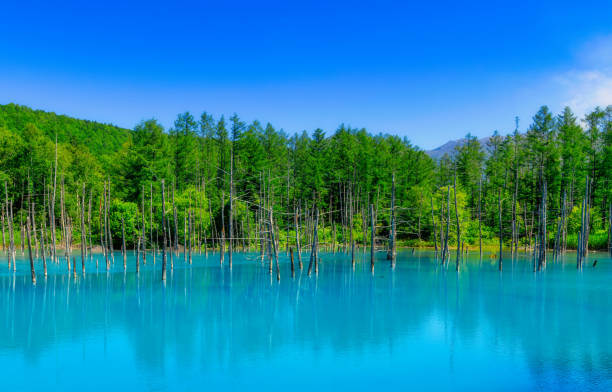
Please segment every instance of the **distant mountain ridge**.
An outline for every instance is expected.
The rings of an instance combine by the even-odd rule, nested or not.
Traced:
[[[438,147],[431,150],[426,150],[425,153],[435,160],[440,160],[446,153],[450,156],[454,155],[457,147],[461,147],[467,142],[468,138],[460,138],[462,139],[453,140],[449,141]],[[486,153],[488,151],[487,146],[490,136],[482,138],[478,139],[478,140]]]

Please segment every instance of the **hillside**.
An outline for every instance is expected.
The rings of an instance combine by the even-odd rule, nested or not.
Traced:
[[[86,146],[93,155],[98,157],[116,152],[127,139],[130,131],[110,124],[104,124],[92,121],[79,119],[40,110],[35,110],[28,107],[12,104],[0,105],[0,126],[21,136],[29,123],[35,126],[54,142],[56,134],[59,142],[81,146]]]

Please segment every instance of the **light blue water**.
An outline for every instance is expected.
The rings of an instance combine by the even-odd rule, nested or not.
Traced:
[[[106,273],[103,260],[97,273],[94,263],[88,263],[86,276],[67,275],[65,265],[49,265],[49,276],[44,280],[41,263],[37,261],[38,284],[31,285],[28,263],[20,259],[15,273],[7,270],[5,256],[0,271],[0,389],[6,391],[39,390],[51,391],[82,390],[102,391],[229,390],[379,390],[383,388],[422,390],[539,390],[612,391],[612,261],[600,254],[588,256],[600,260],[596,268],[575,269],[575,254],[568,254],[566,263],[549,263],[546,272],[535,274],[526,260],[507,261],[501,275],[494,260],[466,259],[459,274],[434,263],[431,252],[400,252],[395,271],[381,258],[372,277],[367,257],[362,254],[354,272],[348,255],[322,254],[319,275],[310,277],[296,269],[296,278],[291,278],[287,257],[281,257],[281,283],[252,255],[235,254],[233,270],[219,266],[218,255],[195,256],[192,267],[177,259],[165,285],[161,283],[160,257],[153,267],[151,255],[138,276],[134,273],[134,256],[128,259],[128,271],[124,273],[120,254],[116,255],[112,272]]]

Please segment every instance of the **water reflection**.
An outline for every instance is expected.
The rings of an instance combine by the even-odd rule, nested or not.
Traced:
[[[161,264],[142,266],[139,274],[117,262],[109,272],[95,268],[95,260],[88,262],[86,274],[69,275],[64,264],[49,264],[49,276],[32,286],[26,261],[20,260],[16,272],[5,270],[0,273],[0,363],[5,371],[39,375],[34,379],[10,377],[8,385],[18,389],[47,387],[70,388],[87,381],[90,389],[105,388],[121,380],[123,386],[149,390],[190,389],[203,385],[241,388],[246,386],[308,389],[321,383],[363,389],[384,385],[406,387],[426,384],[428,388],[602,390],[612,388],[611,260],[598,256],[598,267],[575,271],[571,254],[564,262],[550,263],[545,272],[534,274],[527,257],[508,262],[501,275],[494,260],[465,259],[459,274],[434,262],[430,252],[401,252],[394,270],[381,258],[372,277],[367,257],[352,270],[348,254],[322,254],[319,274],[310,276],[298,269],[292,279],[287,258],[283,258],[280,284],[253,255],[236,255],[233,269],[219,268],[218,255],[195,256],[192,267],[176,256],[165,286],[161,281]],[[136,259],[132,256],[127,261],[132,268]]]

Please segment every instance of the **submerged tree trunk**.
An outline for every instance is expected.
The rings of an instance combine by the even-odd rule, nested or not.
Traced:
[[[371,237],[370,242],[370,250],[371,268],[371,272],[374,273],[375,261],[375,222],[374,205],[370,204]]]
[[[83,182],[82,191],[82,200],[80,212],[80,216],[81,238],[81,248],[82,270],[82,274],[85,274],[85,259],[86,247],[87,243],[85,229],[84,212],[85,212],[84,208],[85,202],[85,185]]]
[[[541,244],[541,263],[540,261],[541,268],[546,268],[547,254],[546,256],[547,246],[547,183],[544,179],[542,199],[542,238],[540,242]]]
[[[316,260],[317,234],[317,229],[319,216],[318,213],[318,209],[319,208],[315,207],[315,220],[313,228],[312,245],[308,271],[308,275],[310,276],[312,271],[313,266],[313,262],[315,265],[315,272],[318,272],[318,261]]]
[[[392,268],[396,267],[395,266],[396,254],[396,231],[395,208],[395,173],[392,174],[391,207],[391,228],[389,240],[389,253],[387,258],[391,260]]]
[[[450,184],[448,184],[447,187],[447,210],[446,229],[445,233],[444,250],[443,263],[445,266],[448,261],[449,255],[449,248],[448,244],[449,240],[449,236],[450,214]]]
[[[456,260],[456,271],[459,271],[459,266],[461,251],[461,238],[460,225],[458,213],[457,199],[456,174],[456,168],[455,166],[454,179],[454,202],[456,222],[457,245]]]
[[[233,247],[233,239],[234,235],[233,234],[233,150],[232,152],[230,162],[230,179],[229,202],[229,212],[228,225],[229,229],[228,236],[229,234],[228,251],[228,256],[229,268],[232,269]],[[271,229],[273,230],[274,228],[272,225]],[[276,246],[274,243],[274,248]],[[269,216],[272,218],[272,215]],[[276,247],[275,251],[276,253]]]
[[[478,211],[479,243],[479,254],[481,260],[482,258],[482,228],[481,209],[481,205],[482,183],[482,175],[479,180],[479,192],[478,207]]]
[[[124,271],[126,270],[127,266],[127,253],[125,237],[125,227],[123,214],[121,218],[122,232],[122,249],[123,265]]]
[[[296,250],[297,252],[299,269],[302,270],[303,266],[301,254],[300,236],[299,233],[299,207],[296,207],[295,212],[294,218],[295,224],[296,246]]]
[[[52,261],[57,262],[56,236],[55,219],[55,204],[56,200],[57,178],[58,154],[57,135],[56,133],[55,142],[55,159],[53,181],[53,189],[50,208],[50,224],[52,244]]]
[[[110,231],[109,226],[109,205],[110,201],[109,199],[109,195],[107,192],[106,184],[104,190],[104,227],[103,225],[104,231],[104,239],[105,255],[106,267],[107,271],[110,270],[110,263],[111,263],[110,259],[112,256],[111,249],[112,247],[110,243],[111,239],[109,235]]]
[[[610,202],[609,203],[608,224],[608,251],[610,256],[612,257],[612,201]]]
[[[270,206],[269,222],[270,228],[269,227],[270,232],[270,236],[273,254],[275,260],[276,270],[277,281],[280,281],[280,272],[278,256],[278,250],[275,237],[274,230],[273,208]]]
[[[516,201],[518,193],[518,168],[515,168],[515,179],[514,183],[515,187],[512,200],[512,221],[511,228],[512,232],[511,245],[511,258],[515,256],[517,240],[516,219]],[[516,148],[515,153],[516,155]]]
[[[188,233],[189,237],[188,244],[188,253],[189,263],[191,266],[192,262],[192,229],[193,231],[192,215],[191,210],[189,210],[188,221]]]
[[[3,206],[1,214],[2,236],[2,250],[5,251],[6,251],[5,229],[5,210]]]
[[[174,232],[173,241],[174,241],[173,245],[174,253],[178,258],[178,253],[179,249],[178,248],[179,244],[178,239],[178,224],[177,211],[175,203],[175,187],[177,185],[173,183],[172,192],[172,202],[173,216]]]
[[[31,216],[33,213],[34,209],[32,203],[30,210],[31,208],[30,214],[28,214],[27,221],[27,229],[26,227],[27,234],[28,252],[31,270],[31,276],[32,284],[36,285],[36,275],[34,266],[34,262],[32,253],[31,238]],[[30,204],[30,197],[28,194],[28,204]]]
[[[296,276],[295,275],[294,258],[293,246],[289,248],[290,252],[290,256],[291,268],[292,277]]]
[[[11,212],[12,208],[8,198],[8,189],[6,180],[4,184],[5,186],[5,196],[6,204],[5,202],[6,209],[6,213],[8,225],[9,241],[9,248],[7,253],[8,259],[8,266],[10,270],[11,263],[14,263],[14,234],[12,222],[12,216]]]
[[[165,213],[165,205],[164,188],[165,182],[163,178],[161,181],[161,209],[162,217],[161,221],[163,230],[162,263],[162,281],[166,281],[166,266],[167,262],[166,251],[166,238],[167,232],[166,234]]]
[[[146,265],[146,252],[147,248],[146,233],[145,202],[144,195],[144,185],[142,188],[141,202],[142,218],[142,256],[143,264]]]
[[[113,265],[114,263],[114,247],[112,235],[111,224],[111,220],[110,216],[112,204],[111,191],[111,183],[109,178],[108,185],[108,189],[107,206],[108,212],[107,210],[107,215],[108,245],[108,252],[110,255]]]
[[[563,195],[561,211],[561,215],[558,222],[557,231],[553,252],[553,260],[555,261],[557,260],[561,250],[563,228],[565,224],[565,220],[566,198],[566,192],[564,191]]]
[[[537,254],[537,270],[539,271],[546,267],[546,262],[547,238],[546,228],[547,230],[546,205],[546,201],[547,185],[545,180],[542,180],[542,188],[540,201],[539,206],[539,221],[538,246],[539,246]]]
[[[13,229],[14,231],[14,219],[13,206],[13,202],[11,199],[9,215],[10,214],[9,218],[11,234],[10,239],[11,243],[10,245],[13,271],[16,271],[16,259],[15,261],[16,253],[16,247],[15,243]]]
[[[577,257],[577,268],[582,269],[583,264],[583,260],[586,254],[586,247],[588,247],[587,237],[588,227],[588,222],[587,218],[589,190],[589,179],[587,174],[585,184],[585,190],[584,197],[582,202],[581,221],[581,225],[578,238]]]
[[[88,227],[89,245],[89,249],[88,254],[91,261],[93,247],[92,236],[91,224],[92,212],[92,201],[93,191],[90,187],[89,201],[88,206]]]
[[[498,267],[499,271],[502,271],[503,267],[503,254],[502,250],[503,242],[503,238],[502,215],[502,211],[501,194],[501,190],[499,190],[498,193],[498,207],[499,229],[499,252]]]
[[[223,265],[224,260],[225,248],[225,217],[224,219],[225,212],[224,203],[225,205],[224,196],[224,192],[222,192],[221,205],[221,229],[220,250],[220,265]]]
[[[436,261],[438,257],[437,232],[436,228],[434,210],[433,200],[433,196],[432,194],[430,198],[431,204],[432,225],[432,230],[434,242],[434,253]]]
[[[353,213],[354,215],[353,206],[353,185],[351,184],[349,196],[349,231],[351,251],[351,263],[353,270],[355,267],[355,246],[353,228]]]
[[[46,231],[45,214],[45,210],[43,207],[43,215],[42,220],[43,224],[41,230],[41,239],[42,255],[43,267],[44,277],[47,278],[47,264],[45,248],[46,249],[45,239]]]

